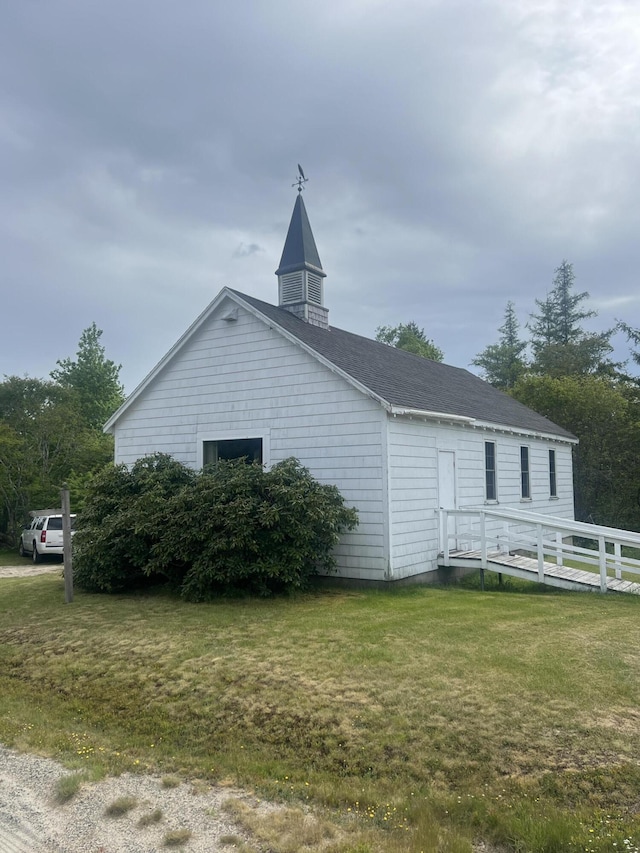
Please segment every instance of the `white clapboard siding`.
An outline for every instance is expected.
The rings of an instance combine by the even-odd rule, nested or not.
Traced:
[[[321,482],[337,485],[348,505],[358,507],[360,523],[355,531],[345,534],[335,553],[340,574],[361,579],[382,579],[388,563],[383,490],[382,432],[384,420],[379,406],[300,348],[245,311],[239,309],[237,322],[227,323],[214,314],[143,391],[118,422],[116,432],[116,461],[130,464],[147,453],[165,451],[191,467],[198,467],[202,441],[223,437],[264,437],[265,461],[270,465],[293,455]]]
[[[433,570],[437,553],[438,534],[437,503],[437,438],[433,425],[423,421],[398,418],[388,419],[388,429],[390,548],[390,574],[397,579]]]
[[[467,425],[453,425],[426,420],[397,417],[389,419],[388,430],[390,544],[390,574],[396,579],[436,569],[439,547],[438,514],[438,450],[446,450],[455,453],[455,489],[458,508],[496,504],[573,519],[572,461],[570,445],[565,442],[511,434],[507,431],[489,430]],[[485,440],[496,444],[497,502],[487,502],[485,491]],[[523,444],[529,447],[531,491],[531,500],[522,501],[520,489],[520,448]],[[554,449],[556,453],[557,498],[550,497],[549,464],[548,449]]]

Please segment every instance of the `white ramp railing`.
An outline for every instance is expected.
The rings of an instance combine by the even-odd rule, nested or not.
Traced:
[[[601,592],[607,592],[607,577],[622,578],[622,572],[640,576],[640,533],[579,522],[571,520],[513,509],[498,509],[486,507],[471,507],[463,509],[441,509],[440,537],[443,565],[449,566],[452,551],[479,551],[482,569],[486,569],[491,555],[519,552],[534,555],[537,559],[539,581],[544,582],[545,561],[561,566],[568,560],[576,561],[582,568],[595,567],[599,574]],[[448,523],[454,517],[455,524]]]

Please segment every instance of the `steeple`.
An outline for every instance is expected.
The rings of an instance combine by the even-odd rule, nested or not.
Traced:
[[[275,273],[278,277],[279,305],[310,324],[328,328],[328,311],[323,304],[323,279],[326,275],[322,267],[302,196],[299,190],[294,207],[279,267]]]

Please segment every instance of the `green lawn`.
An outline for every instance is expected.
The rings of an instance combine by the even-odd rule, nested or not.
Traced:
[[[573,568],[599,575],[600,571],[599,565],[581,560],[564,558],[563,565],[569,568]],[[624,569],[621,573],[621,579],[635,583],[640,583],[640,573]],[[614,567],[610,563],[607,567],[607,578],[613,578],[616,576]],[[551,563],[557,562],[553,555],[545,555],[545,561]],[[598,555],[595,551],[594,560],[598,560]],[[534,554],[530,555],[535,558]]]
[[[15,550],[0,549],[0,567],[14,565],[19,565],[23,564],[27,565],[31,562],[29,558],[20,557],[17,548],[13,549]]]
[[[542,591],[508,579],[500,589],[490,577],[486,593],[470,587],[409,589],[392,592],[322,592],[278,600],[236,600],[204,605],[187,604],[163,594],[112,597],[77,594],[73,604],[65,606],[62,580],[55,574],[26,579],[0,579],[0,741],[20,749],[47,754],[93,774],[146,769],[209,780],[237,782],[270,797],[311,807],[334,828],[322,842],[305,849],[365,853],[369,851],[470,851],[472,838],[523,851],[638,851],[640,840],[640,598]],[[271,840],[272,852],[289,849]]]

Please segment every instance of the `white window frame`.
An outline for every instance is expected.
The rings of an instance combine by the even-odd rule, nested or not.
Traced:
[[[490,440],[484,440],[484,461],[485,483],[485,503],[493,504],[498,502],[498,488],[497,465],[497,442]],[[487,447],[490,443],[493,447],[493,491],[494,493],[492,497],[489,496],[488,483],[488,476],[489,470],[487,466]]]
[[[262,439],[262,465],[266,468],[270,467],[271,463],[270,432],[254,431],[244,431],[208,432],[197,432],[196,466],[199,471],[203,468],[204,452],[204,442],[212,442],[234,440],[243,440]]]
[[[548,452],[549,468],[549,482],[550,500],[558,500],[557,473],[557,456],[555,448],[549,448]]]
[[[531,490],[531,458],[530,447],[527,445],[520,445],[520,483],[521,501],[532,501]],[[523,463],[523,451],[526,451],[526,471]],[[525,478],[524,480],[526,474],[526,482],[527,486],[526,493],[524,488]]]

